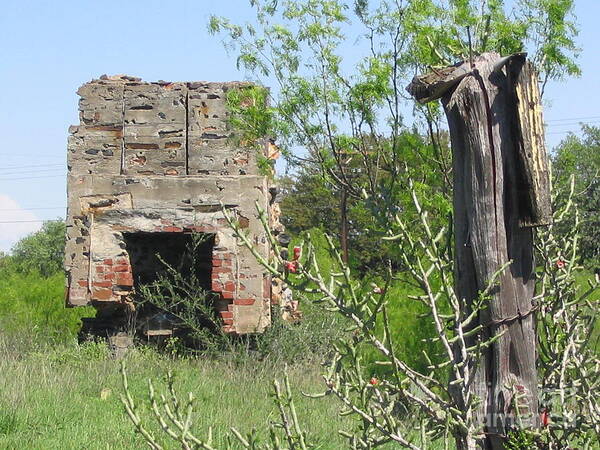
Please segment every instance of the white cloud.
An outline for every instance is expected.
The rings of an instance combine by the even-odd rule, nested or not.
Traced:
[[[6,252],[10,250],[13,245],[20,239],[30,233],[39,230],[43,222],[29,222],[38,220],[37,216],[31,212],[23,209],[13,199],[6,195],[0,194],[0,251]],[[2,223],[4,222],[13,222],[11,223]]]

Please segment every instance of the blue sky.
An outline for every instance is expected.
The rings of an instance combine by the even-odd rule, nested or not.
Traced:
[[[162,79],[172,81],[199,80],[224,81],[245,79],[245,75],[236,70],[234,57],[227,55],[219,40],[207,34],[206,24],[211,14],[223,15],[240,22],[252,16],[247,0],[152,0],[56,1],[4,0],[0,12],[0,134],[0,251],[7,251],[18,238],[38,228],[41,220],[63,217],[66,200],[65,168],[67,132],[69,125],[78,123],[76,89],[82,84],[103,74],[129,74],[151,81]],[[545,117],[549,125],[547,139],[551,148],[569,131],[577,131],[579,118],[590,118],[588,122],[600,124],[599,60],[597,47],[600,40],[600,0],[577,0],[576,12],[581,31],[577,41],[583,51],[579,62],[584,73],[581,78],[553,84],[547,88]]]

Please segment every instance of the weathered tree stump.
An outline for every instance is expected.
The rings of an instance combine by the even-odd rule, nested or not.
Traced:
[[[497,341],[484,351],[481,360],[473,362],[475,381],[469,389],[482,400],[476,415],[484,433],[480,441],[459,443],[459,447],[503,448],[504,436],[514,422],[517,408],[526,425],[538,427],[538,403],[536,365],[536,340],[532,299],[534,288],[534,271],[532,226],[547,224],[551,219],[548,173],[541,117],[541,106],[535,72],[523,54],[501,59],[498,55],[489,53],[447,69],[436,78],[436,73],[416,78],[407,89],[421,102],[441,98],[447,117],[452,145],[454,190],[455,290],[469,308],[497,271],[508,261],[513,262],[500,276],[498,285],[492,291],[489,307],[479,313],[479,324],[484,326],[483,339],[501,335]],[[515,392],[523,396],[516,400]]]

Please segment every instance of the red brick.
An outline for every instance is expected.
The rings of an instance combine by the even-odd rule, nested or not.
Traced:
[[[83,287],[87,287],[88,285],[88,281],[86,280],[80,280],[76,283],[80,286]]]
[[[232,292],[226,291],[222,291],[221,294],[222,298],[227,299],[233,299],[234,297],[234,293]]]
[[[121,265],[129,265],[129,260],[126,258],[119,258],[116,260],[116,264]]]
[[[128,265],[117,265],[119,266],[114,266],[113,269],[114,272],[129,272],[130,270],[130,266]]]
[[[219,291],[222,289],[222,283],[216,279],[214,279],[212,280],[212,284],[211,286],[212,290]]]
[[[212,267],[220,267],[222,264],[222,260],[218,259],[213,259],[212,262]]]
[[[92,284],[93,286],[98,287],[110,287],[112,286],[112,282],[110,281],[94,281]]]
[[[163,230],[165,232],[183,232],[183,229],[179,227],[171,226],[166,226],[168,227],[164,227]]]
[[[105,269],[104,266],[96,266],[95,271],[96,269],[96,273],[103,273]]]
[[[229,292],[235,292],[236,288],[236,287],[235,283],[231,281],[227,281],[224,286],[223,290]]]
[[[102,262],[106,265],[111,265],[113,264],[113,260],[111,259],[106,259]]]
[[[232,319],[233,317],[233,312],[227,311],[221,311],[220,314],[221,318],[226,319]]]
[[[204,233],[213,233],[216,231],[215,227],[214,227],[210,225],[199,225],[201,226],[196,226],[192,227],[194,231]]]
[[[128,226],[118,225],[112,225],[111,228],[112,230],[117,231],[133,231],[133,228]]]
[[[255,300],[251,298],[245,298],[243,299],[234,299],[234,304],[237,305],[246,306],[253,305],[255,302]]]
[[[231,274],[232,272],[231,268],[219,267],[213,267],[212,272],[214,274]]]
[[[229,318],[227,319],[223,319],[223,323],[226,325],[230,325],[229,326],[233,325],[233,318]]]
[[[104,279],[107,280],[114,280],[115,276],[114,273],[105,273],[104,275]]]
[[[108,300],[112,298],[113,294],[111,289],[94,289],[92,292],[92,299],[97,300]]]
[[[126,273],[124,274],[120,274],[118,275],[116,280],[116,284],[120,286],[133,286],[133,278],[131,274],[130,273]]]

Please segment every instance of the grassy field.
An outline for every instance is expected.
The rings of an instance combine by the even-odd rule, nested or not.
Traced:
[[[88,344],[62,343],[54,346],[43,342],[43,337],[0,335],[0,449],[122,449],[145,448],[144,442],[133,430],[120,401],[121,387],[118,362],[107,357],[107,348],[102,344]],[[157,354],[154,350],[142,348],[131,352],[125,360],[130,381],[131,392],[138,401],[146,398],[147,380],[151,377],[157,386],[164,387],[164,376],[169,368],[175,373],[177,390],[183,394],[192,391],[197,399],[194,429],[203,434],[209,426],[213,427],[217,448],[225,444],[223,437],[232,425],[245,433],[254,428],[267,431],[269,422],[277,418],[276,408],[270,396],[273,378],[282,377],[282,369],[266,361],[253,361],[250,356],[234,360],[220,359],[172,359]],[[336,429],[352,427],[350,421],[337,415],[338,405],[334,398],[312,399],[301,396],[300,391],[315,392],[323,389],[318,367],[314,365],[288,368],[296,396],[296,405],[304,427],[321,449],[343,448],[343,441],[336,433]],[[149,422],[151,428],[158,429]]]
[[[111,359],[106,345],[95,343],[76,344],[76,335],[82,317],[94,315],[93,308],[64,309],[64,279],[62,273],[46,278],[34,274],[23,274],[0,269],[0,449],[119,449],[146,448],[145,443],[134,431],[119,399],[122,392],[118,361]],[[302,396],[300,392],[322,392],[321,368],[316,361],[307,359],[306,355],[322,355],[333,330],[340,327],[321,314],[318,318],[287,331],[275,326],[262,338],[257,352],[232,351],[218,358],[176,359],[146,347],[134,349],[125,360],[132,393],[140,403],[147,398],[147,382],[149,378],[164,388],[164,378],[169,369],[175,373],[178,390],[183,396],[192,391],[197,399],[195,429],[201,436],[212,425],[218,449],[224,446],[224,437],[233,425],[245,434],[255,428],[265,434],[271,421],[277,419],[276,407],[271,397],[273,379],[283,377],[284,360],[303,361],[289,367],[288,372],[295,391],[298,412],[304,427],[323,449],[343,447],[343,441],[336,431],[353,427],[349,419],[339,417],[337,412],[339,405],[334,398],[312,399]]]
[[[147,448],[140,436],[135,433],[120,401],[122,392],[118,361],[111,359],[106,344],[94,343],[77,344],[75,337],[82,317],[94,314],[91,308],[65,310],[63,305],[64,283],[62,273],[46,278],[0,270],[0,449],[128,449]],[[304,303],[305,321],[294,327],[283,327],[278,322],[262,336],[253,352],[242,349],[228,352],[216,358],[175,358],[144,346],[131,351],[125,360],[132,392],[146,420],[146,426],[160,436],[157,424],[153,422],[146,403],[148,379],[152,379],[158,389],[164,389],[164,378],[169,369],[175,374],[177,390],[183,395],[193,392],[197,400],[193,430],[202,437],[212,425],[216,448],[223,448],[231,425],[245,434],[256,428],[264,438],[271,422],[278,419],[277,409],[271,397],[273,379],[282,379],[285,362],[294,362],[288,370],[302,427],[309,432],[309,440],[321,449],[347,448],[346,442],[336,431],[356,428],[351,418],[338,416],[339,402],[331,397],[313,399],[302,396],[300,392],[320,392],[324,390],[318,358],[327,353],[332,339],[344,326],[333,316],[328,316],[321,310],[312,311],[309,303]],[[402,350],[410,353],[410,341],[419,341],[414,331],[406,329],[414,314],[397,306],[392,315],[396,332],[406,334],[407,347]],[[582,274],[577,281],[581,287],[590,274]],[[180,448],[163,440],[164,448]]]

